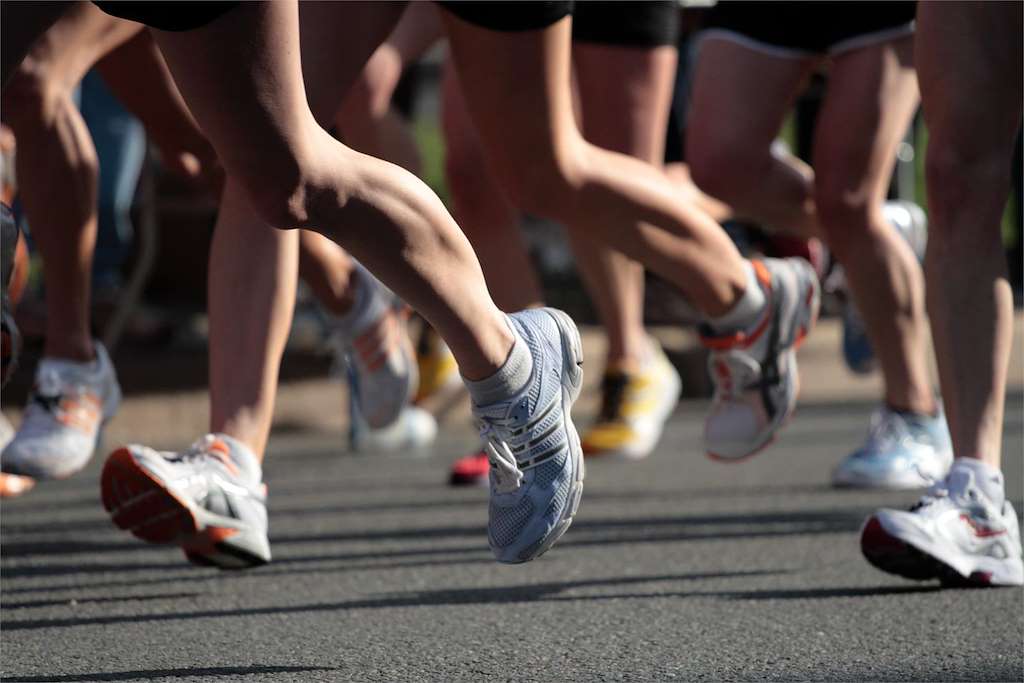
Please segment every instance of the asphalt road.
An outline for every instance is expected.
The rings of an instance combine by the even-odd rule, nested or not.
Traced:
[[[343,456],[333,437],[293,434],[275,438],[265,473],[271,494],[272,565],[234,574],[189,567],[176,549],[145,546],[110,525],[98,501],[99,459],[73,480],[45,485],[2,509],[2,672],[4,681],[250,680],[254,681],[417,680],[1024,680],[1024,592],[1018,589],[946,590],[881,574],[861,559],[857,542],[859,524],[876,506],[909,504],[916,495],[832,490],[827,485],[830,468],[863,437],[870,404],[804,405],[779,443],[747,464],[727,466],[706,460],[698,449],[702,403],[681,405],[659,450],[645,463],[591,462],[580,514],[566,537],[548,555],[526,566],[504,567],[491,562],[484,532],[485,490],[450,490],[443,484],[450,455],[474,445],[469,428],[444,432],[432,458],[386,455]],[[1005,452],[1009,495],[1019,509],[1022,496],[1022,401],[1018,394],[1008,405]]]

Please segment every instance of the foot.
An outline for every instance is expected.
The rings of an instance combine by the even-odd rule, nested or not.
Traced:
[[[490,468],[490,459],[485,449],[478,452],[460,458],[452,465],[449,478],[449,484],[453,486],[487,486],[489,482]]]
[[[416,454],[427,455],[431,452],[427,448],[435,441],[438,429],[437,422],[431,413],[410,404],[404,408],[398,418],[386,427],[379,429],[370,428],[356,411],[352,411],[349,435],[350,446],[353,451],[392,452],[407,451]]]
[[[356,301],[351,311],[332,322],[339,340],[339,350],[347,356],[358,391],[356,398],[358,410],[367,424],[376,430],[385,427],[396,421],[410,402],[418,381],[415,357],[405,324],[405,316],[396,306],[396,300],[393,294],[358,263],[352,278],[357,288]]]
[[[936,416],[900,413],[883,406],[874,413],[865,444],[842,461],[833,474],[833,485],[840,487],[855,487],[889,489],[909,489],[926,488],[945,477],[953,461],[952,447],[944,414],[940,411]]]
[[[515,344],[525,344],[533,363],[527,383],[514,394],[490,404],[473,406],[490,461],[490,502],[488,532],[492,552],[500,562],[517,563],[532,560],[546,552],[567,530],[578,507],[584,472],[580,442],[569,412],[582,387],[582,346],[577,327],[565,313],[551,308],[524,310],[508,317],[518,338]]]
[[[818,279],[810,264],[799,257],[781,260],[752,261],[757,277],[767,300],[765,311],[756,323],[746,330],[730,335],[714,336],[705,332],[702,341],[710,350],[709,367],[715,389],[711,410],[705,422],[704,438],[708,456],[714,459],[734,461],[753,455],[769,444],[794,411],[799,387],[795,352],[816,321],[820,298]]]
[[[259,463],[246,446],[227,436],[208,434],[181,453],[159,452],[142,445],[132,445],[116,450],[108,457],[101,475],[102,502],[115,525],[150,543],[180,545],[191,562],[204,566],[216,566],[223,569],[240,569],[266,564],[271,558],[267,529],[266,492]]]
[[[842,350],[844,359],[849,369],[856,374],[870,374],[877,366],[877,359],[859,311],[847,292],[846,303],[843,312]],[[883,212],[888,222],[913,250],[918,260],[923,261],[927,244],[927,217],[922,208],[915,203],[903,200],[887,201],[883,207]]]
[[[22,423],[11,443],[0,454],[3,472],[41,479],[66,478],[85,467],[97,446],[102,425],[114,416],[120,402],[121,394],[113,366],[105,349],[99,342],[94,342],[96,359],[88,364],[49,358],[42,359],[36,372],[36,382],[24,413]]]
[[[656,341],[651,340],[649,356],[635,373],[607,371],[602,382],[602,406],[598,419],[581,440],[585,456],[612,456],[630,459],[640,459],[648,456],[657,444],[666,421],[676,406],[682,386],[680,377]]]
[[[458,366],[450,349],[434,330],[424,323],[424,329],[419,343],[416,350],[416,357],[419,380],[416,394],[412,402],[419,404],[442,392],[451,387],[459,384]]]
[[[936,485],[908,511],[881,509],[868,519],[861,532],[861,549],[867,560],[882,571],[917,580],[939,579],[946,585],[1024,585],[1024,571],[1019,526],[1016,514],[1010,502],[995,502],[977,486],[973,472],[955,466],[947,479]]]

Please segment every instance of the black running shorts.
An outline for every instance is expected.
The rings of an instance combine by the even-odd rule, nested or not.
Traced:
[[[468,23],[490,30],[506,32],[536,30],[546,28],[572,13],[573,1],[541,1],[527,0],[497,1],[463,0],[461,1],[444,1],[437,3],[453,14]]]
[[[573,41],[577,42],[625,47],[652,48],[668,45],[675,46],[679,36],[679,4],[673,0],[657,1],[605,1],[581,0],[576,2],[573,11]]]
[[[735,39],[785,55],[835,54],[859,47],[912,34],[916,2],[889,0],[882,2],[860,1],[833,2],[825,1],[771,2],[721,0],[708,13],[704,35]]]
[[[203,27],[241,4],[240,2],[198,1],[185,0],[175,1],[105,1],[93,0],[95,4],[104,12],[113,16],[138,22],[159,30],[181,32]]]

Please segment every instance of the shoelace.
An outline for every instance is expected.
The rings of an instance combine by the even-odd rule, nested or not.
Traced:
[[[185,450],[174,454],[169,460],[190,464],[203,460],[211,455],[211,449],[216,439],[212,434],[207,434],[195,441]]]
[[[903,443],[911,436],[909,427],[905,420],[897,413],[887,410],[876,414],[872,418],[868,437],[868,441],[879,446],[898,445]]]
[[[480,420],[480,436],[491,467],[495,489],[497,493],[508,493],[516,491],[521,486],[524,475],[506,440],[502,437],[501,432],[508,428],[511,424],[498,419]]]

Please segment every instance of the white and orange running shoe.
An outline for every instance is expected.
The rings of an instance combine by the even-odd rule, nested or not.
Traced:
[[[38,479],[66,478],[84,468],[98,445],[101,427],[114,416],[120,404],[121,394],[113,366],[105,349],[99,342],[94,342],[97,359],[86,364],[59,359],[43,358],[38,366],[35,384],[24,413],[22,422],[13,439],[3,450],[0,459],[3,472]]]
[[[206,434],[183,452],[160,452],[142,445],[130,445],[116,450],[108,457],[101,475],[102,502],[115,525],[152,544],[179,544],[190,562],[203,566],[214,566],[224,569],[242,569],[269,563],[271,555],[267,532],[266,487],[262,482],[261,466],[253,453],[244,444],[223,434]]]
[[[391,292],[361,265],[357,264],[353,279],[356,289],[356,302],[346,315],[334,318],[332,323],[341,353],[345,354],[351,371],[357,376],[359,413],[370,428],[380,429],[392,424],[401,416],[404,408],[410,404],[418,383],[418,375],[415,355],[407,330],[405,309]]]
[[[751,262],[767,302],[763,313],[754,325],[745,330],[728,335],[716,335],[707,328],[702,331],[702,343],[710,349],[709,368],[715,387],[712,406],[705,423],[704,438],[708,456],[717,460],[736,461],[754,455],[773,441],[777,433],[794,411],[799,388],[796,350],[817,321],[820,299],[820,287],[816,273],[810,264],[802,258],[786,258]]]
[[[1007,501],[994,501],[978,486],[971,469],[954,465],[947,478],[934,486],[908,511],[881,508],[866,521],[861,532],[861,549],[866,559],[875,567],[885,572],[916,580],[938,579],[945,585],[995,586],[1024,584],[1024,566],[1018,519],[1013,506]]]

